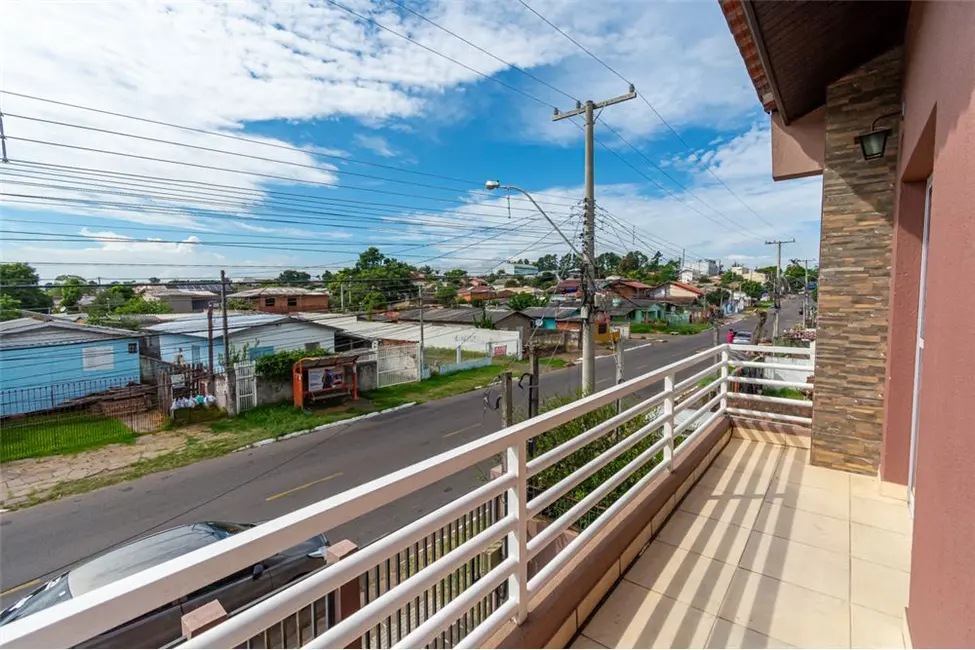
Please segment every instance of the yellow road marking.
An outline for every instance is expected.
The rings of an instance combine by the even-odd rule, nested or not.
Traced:
[[[343,472],[338,472],[323,478],[319,479],[273,495],[266,498],[266,501],[271,501],[293,493],[320,483],[322,483],[343,475]]]
[[[448,433],[443,436],[444,438],[448,438],[458,434],[472,429],[480,426],[480,423],[477,423]]]
[[[40,583],[40,579],[37,579],[24,583],[16,587],[11,588],[0,593],[0,597],[5,596],[12,593],[27,587],[31,587]]]

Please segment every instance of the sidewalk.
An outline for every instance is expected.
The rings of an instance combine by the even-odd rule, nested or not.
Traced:
[[[0,473],[0,508],[16,507],[35,500],[48,498],[52,489],[65,482],[89,478],[122,470],[137,464],[184,448],[191,437],[195,439],[218,435],[201,426],[169,432],[162,432],[140,436],[131,444],[115,444],[73,455],[53,456],[5,462]]]

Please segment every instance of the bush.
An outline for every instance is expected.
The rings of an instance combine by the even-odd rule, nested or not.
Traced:
[[[278,352],[258,358],[256,362],[256,372],[264,378],[275,380],[287,380],[291,378],[294,364],[304,358],[332,356],[331,354],[319,348],[314,350],[291,350]]]

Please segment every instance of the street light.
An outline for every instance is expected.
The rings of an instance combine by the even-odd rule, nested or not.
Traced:
[[[519,192],[529,199],[535,207],[564,240],[572,252],[581,259],[583,257],[571,241],[559,228],[529,193],[520,187],[509,185],[502,185],[499,180],[489,180],[485,182],[485,188],[490,191],[500,189]]]

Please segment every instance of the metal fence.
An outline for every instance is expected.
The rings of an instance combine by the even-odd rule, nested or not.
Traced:
[[[420,381],[419,345],[415,343],[408,343],[384,346],[376,348],[377,371],[377,386],[380,388],[405,383]]]
[[[0,391],[0,460],[5,461],[76,452],[106,444],[133,441],[137,434],[157,430],[165,421],[165,414],[161,412],[157,388],[152,385],[118,379],[79,381],[29,388]]]
[[[429,534],[365,572],[360,580],[363,607],[367,605],[420,572],[492,525],[505,515],[505,498],[498,497],[481,503],[455,520]],[[363,649],[390,649],[407,637],[458,596],[480,580],[507,555],[504,542],[500,539],[493,547],[467,560],[385,618],[380,620],[363,635]],[[497,609],[506,600],[506,589],[503,583],[462,613],[425,647],[451,648]]]
[[[236,388],[236,404],[237,412],[239,413],[257,406],[256,362],[241,362],[234,365]]]

